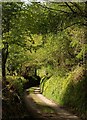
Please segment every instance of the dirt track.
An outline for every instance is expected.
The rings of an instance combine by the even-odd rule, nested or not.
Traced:
[[[81,119],[77,117],[78,116],[72,114],[65,110],[53,102],[54,101],[49,100],[41,94],[38,92],[34,93],[34,92],[29,94],[28,92],[25,92],[24,96],[24,100],[30,115],[31,115],[32,118],[36,120],[50,120],[48,119],[53,120],[81,120]],[[37,89],[39,88],[35,88],[36,91],[38,91]]]

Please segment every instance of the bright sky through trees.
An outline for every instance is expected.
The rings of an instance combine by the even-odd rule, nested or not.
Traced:
[[[45,2],[45,0],[21,0],[21,1],[26,3],[33,2]]]

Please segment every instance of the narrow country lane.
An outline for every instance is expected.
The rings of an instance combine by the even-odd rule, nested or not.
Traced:
[[[34,91],[33,92],[29,92],[29,90],[26,90],[25,94],[24,95],[24,100],[26,105],[29,112],[30,115],[31,113],[32,118],[36,119],[34,120],[40,120],[38,119],[45,120],[50,120],[48,119],[53,120],[81,120],[81,119],[69,112],[65,110],[64,109],[64,108],[59,107],[57,104],[43,96],[40,92],[40,88],[38,87],[34,87]]]

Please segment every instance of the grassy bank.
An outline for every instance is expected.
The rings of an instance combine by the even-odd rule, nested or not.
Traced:
[[[53,100],[61,105],[66,106],[71,109],[72,109],[74,113],[75,112],[79,114],[83,119],[85,119],[87,114],[87,108],[86,93],[87,95],[86,88],[86,77],[84,75],[84,71],[83,67],[81,67],[77,66],[73,71],[69,73],[65,76],[61,77],[61,76],[54,75],[47,80],[43,81],[41,85],[41,89],[43,94],[44,95],[48,98],[52,99]]]

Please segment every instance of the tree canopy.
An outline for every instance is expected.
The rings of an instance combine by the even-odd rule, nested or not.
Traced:
[[[61,66],[72,66],[81,63],[83,63],[84,55],[86,51],[85,47],[87,46],[86,43],[85,37],[86,27],[86,3],[74,3],[70,2],[50,3],[47,2],[43,3],[37,2],[33,2],[30,4],[25,4],[21,2],[15,3],[11,2],[11,3],[6,2],[8,3],[2,3],[2,14],[3,12],[2,21],[2,30],[3,44],[8,43],[8,51],[9,55],[8,60],[8,64],[13,64],[15,59],[15,64],[13,65],[16,65],[15,70],[16,70],[18,66],[22,67],[21,66],[20,64],[27,63],[31,63],[35,62],[35,64],[40,63],[49,65],[53,67],[53,68]],[[67,67],[67,69],[70,68],[71,67]]]
[[[41,84],[40,82],[42,92],[48,96],[63,104],[71,107],[75,107],[75,110],[80,111],[82,115],[86,113],[85,110],[85,106],[87,106],[87,102],[85,102],[85,97],[87,94],[87,89],[86,91],[87,85],[87,44],[86,35],[87,31],[86,26],[87,28],[87,2],[29,2],[27,5],[23,2],[2,2],[2,44],[0,48],[2,47],[2,79],[4,80],[9,79],[13,80],[14,79],[17,84],[18,88],[17,90],[22,90],[23,85],[20,83],[25,80],[21,77],[29,78],[31,80],[35,80],[35,75],[40,76],[37,78],[41,78]]]

